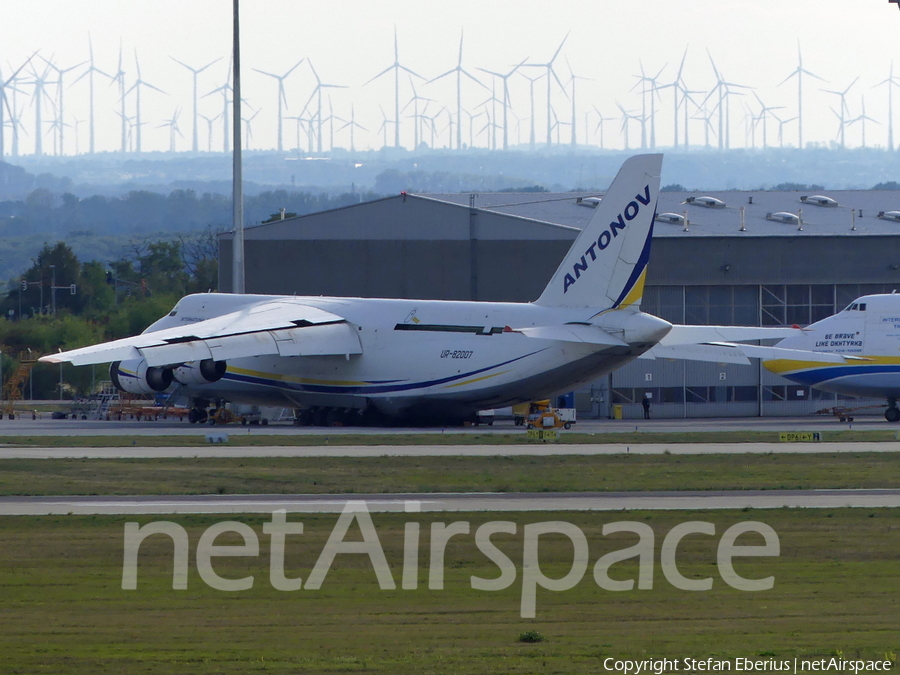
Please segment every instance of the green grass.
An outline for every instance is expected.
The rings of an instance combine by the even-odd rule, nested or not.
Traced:
[[[0,459],[0,495],[250,494],[430,492],[502,492],[849,488],[900,488],[900,453],[749,454],[729,455],[647,455],[443,457],[281,458],[39,459]]]
[[[823,658],[840,649],[846,658],[882,658],[886,651],[900,652],[895,606],[900,584],[896,566],[900,553],[900,509],[780,510],[772,511],[470,514],[374,514],[373,520],[399,586],[404,521],[422,522],[418,590],[379,590],[366,556],[340,555],[320,591],[277,592],[269,584],[268,537],[261,532],[265,517],[236,517],[254,528],[261,542],[260,558],[215,558],[216,573],[228,578],[255,576],[251,591],[228,593],[212,590],[201,581],[192,560],[188,591],[172,591],[172,545],[163,537],[148,538],[141,550],[137,591],[121,590],[123,524],[129,519],[147,523],[162,517],[0,517],[0,670],[4,673],[58,673],[68,675],[104,673],[277,673],[464,673],[473,675],[503,673],[599,673],[605,657]],[[599,589],[589,572],[572,591],[538,591],[536,620],[519,618],[520,579],[505,591],[489,592],[471,589],[469,576],[495,577],[498,569],[474,547],[474,536],[455,536],[447,547],[444,591],[428,590],[429,522],[467,520],[473,525],[496,518],[518,522],[518,534],[494,536],[493,541],[512,558],[521,576],[522,525],[560,519],[580,526],[590,542],[590,565],[606,552],[631,546],[633,535],[601,536],[603,523],[634,519],[649,524],[655,532],[657,566],[652,590],[613,593]],[[753,519],[769,524],[780,535],[781,557],[739,559],[735,569],[746,578],[776,577],[773,590],[751,593],[737,591],[723,584],[715,564],[717,538],[730,524]],[[713,577],[713,591],[698,594],[677,590],[662,576],[657,561],[662,538],[676,524],[693,519],[715,523],[717,537],[690,536],[678,547],[680,571],[687,577]],[[335,522],[335,515],[292,515],[289,520],[304,522],[304,535],[289,537],[287,576],[306,578]],[[572,545],[560,537],[541,537],[541,569],[550,576],[563,577],[571,564]],[[227,517],[165,516],[189,529],[192,552],[203,529]],[[635,578],[635,566],[626,561],[612,568],[616,579]],[[541,643],[522,644],[519,635],[536,630],[547,639]]]
[[[267,434],[258,427],[222,426],[206,428],[200,426],[193,435],[173,435],[151,436],[132,433],[115,436],[95,436],[85,435],[61,436],[0,436],[0,445],[18,447],[125,447],[129,446],[158,447],[207,446],[206,431],[224,431],[229,434],[229,445],[244,446],[307,446],[336,445],[340,446],[403,445],[505,445],[541,442],[526,439],[524,431],[511,431],[507,433],[461,433],[457,431],[392,434],[343,434],[338,427],[333,435],[305,434],[302,429],[297,429],[296,434],[284,435]],[[779,431],[731,431],[677,432],[608,432],[588,433],[571,431],[562,433],[559,444],[719,443],[779,443]],[[889,442],[898,440],[898,431],[893,429],[862,430],[836,429],[821,432],[823,442]],[[72,422],[73,429],[77,429],[77,422]]]

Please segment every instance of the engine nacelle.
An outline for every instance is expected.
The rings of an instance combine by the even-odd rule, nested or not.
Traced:
[[[173,375],[175,380],[184,385],[197,385],[210,384],[218,381],[223,377],[227,369],[227,365],[225,361],[215,361],[211,359],[189,362],[172,370]]]
[[[121,391],[134,394],[151,394],[165,391],[172,383],[174,379],[172,369],[163,367],[149,367],[144,359],[139,360],[119,361],[112,363],[110,367],[110,378],[115,387]]]

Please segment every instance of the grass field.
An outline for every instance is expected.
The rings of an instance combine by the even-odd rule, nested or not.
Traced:
[[[900,488],[900,456],[896,453],[843,453],[833,454],[642,455],[463,457],[269,458],[117,459],[0,459],[0,495],[177,494],[256,494],[424,492],[501,492],[851,488]]]
[[[513,560],[519,574],[510,588],[495,592],[473,590],[469,576],[496,577],[499,570],[475,547],[473,536],[455,536],[446,549],[445,590],[427,590],[430,521],[470,520],[472,528],[495,517],[490,514],[373,514],[373,520],[399,589],[380,590],[366,555],[340,555],[319,591],[276,592],[269,582],[268,538],[261,530],[266,517],[237,517],[255,530],[261,545],[260,557],[215,559],[216,573],[229,578],[254,577],[253,589],[241,592],[216,592],[200,580],[192,556],[202,530],[225,517],[171,516],[189,531],[192,550],[188,590],[172,591],[172,547],[169,539],[156,535],[141,547],[137,591],[121,589],[123,526],[127,519],[150,523],[151,517],[0,518],[0,673],[226,673],[599,673],[604,658],[696,657],[807,658],[829,656],[840,650],[846,658],[880,658],[900,651],[896,601],[900,585],[900,510],[779,510],[767,511],[498,514],[495,518],[518,522],[518,534],[494,536],[493,541]],[[520,618],[522,525],[553,519],[579,525],[591,545],[588,572],[572,591],[538,591],[536,619]],[[656,567],[652,590],[613,592],[598,588],[590,568],[602,554],[632,545],[634,534],[601,535],[603,523],[632,519],[650,525],[656,537]],[[744,558],[735,562],[738,573],[748,578],[776,577],[771,591],[740,592],[723,583],[715,563],[718,538],[729,525],[746,520],[762,521],[775,529],[780,539],[781,557]],[[678,591],[659,572],[659,551],[662,538],[675,524],[694,520],[714,522],[717,536],[689,535],[678,548],[678,567],[687,578],[714,578],[710,592]],[[304,522],[305,534],[288,537],[286,576],[307,578],[337,516],[294,515],[289,520]],[[399,590],[403,526],[410,519],[422,524],[417,590]],[[560,578],[571,568],[572,545],[561,536],[541,537],[541,571]],[[610,574],[619,580],[636,577],[634,560],[616,564]],[[547,641],[521,645],[516,637],[528,630],[538,630]],[[354,525],[347,539],[359,537]]]
[[[505,445],[528,443],[524,431],[511,431],[507,433],[462,433],[452,429],[442,432],[391,434],[346,434],[336,427],[334,435],[306,434],[299,428],[296,434],[285,435],[267,434],[259,427],[224,427],[206,428],[198,426],[193,434],[155,436],[125,433],[115,436],[74,435],[70,436],[0,436],[0,446],[27,447],[126,447],[136,445],[145,447],[176,446],[204,446],[208,444],[205,438],[206,431],[224,431],[229,434],[229,445],[241,446],[398,445]],[[779,443],[779,431],[730,431],[672,432],[604,432],[600,433],[564,432],[560,437],[559,444],[627,444],[650,443]],[[822,442],[898,442],[898,431],[893,429],[860,430],[848,429],[835,429],[821,432]],[[77,422],[73,422],[73,428],[77,429]]]

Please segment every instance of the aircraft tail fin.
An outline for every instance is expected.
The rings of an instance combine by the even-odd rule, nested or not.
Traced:
[[[536,303],[549,306],[586,307],[606,309],[639,308],[643,291],[660,183],[662,154],[634,156],[625,161],[589,222],[577,238]]]

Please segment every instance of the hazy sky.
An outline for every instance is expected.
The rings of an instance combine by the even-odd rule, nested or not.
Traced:
[[[730,100],[730,146],[749,146],[747,105],[757,115],[760,108],[753,91],[784,120],[797,116],[796,77],[777,87],[798,66],[798,39],[805,68],[824,79],[804,78],[804,142],[830,143],[838,140],[840,98],[821,89],[844,90],[858,77],[846,98],[846,119],[861,116],[863,96],[869,121],[865,126],[867,146],[888,145],[887,86],[874,87],[888,77],[900,30],[900,11],[886,0],[463,0],[441,3],[424,0],[243,0],[241,10],[245,118],[253,115],[251,148],[272,148],[276,146],[277,82],[252,70],[283,74],[301,59],[307,59],[285,81],[288,115],[299,116],[316,83],[308,66],[311,61],[323,82],[348,87],[326,90],[323,103],[327,117],[329,95],[334,115],[347,121],[355,108],[357,148],[381,147],[384,118],[394,119],[394,83],[390,74],[364,84],[393,63],[393,30],[397,30],[400,62],[420,75],[418,96],[432,99],[430,114],[446,106],[456,120],[456,76],[424,83],[456,66],[461,35],[464,31],[463,66],[487,86],[463,78],[463,107],[476,114],[471,137],[479,147],[487,144],[487,117],[478,106],[490,96],[491,78],[476,67],[505,72],[521,61],[546,62],[568,34],[555,65],[559,79],[568,84],[571,72],[586,79],[576,81],[578,142],[600,143],[596,108],[605,116],[604,145],[624,148],[621,106],[636,115],[641,114],[640,71],[653,76],[662,69],[659,84],[671,83],[687,48],[683,78],[698,104],[716,82],[708,51],[725,80],[756,88]],[[136,80],[135,51],[139,59],[142,79],[164,91],[141,90],[143,151],[169,149],[170,135],[165,123],[180,108],[177,150],[191,149],[191,74],[170,56],[196,68],[221,58],[198,77],[201,96],[225,83],[230,54],[232,3],[228,0],[82,0],[5,0],[0,28],[0,66],[4,80],[35,50],[64,69],[88,60],[90,35],[96,67],[112,75],[117,71],[121,43],[127,87]],[[74,84],[84,65],[65,74],[65,153],[88,150],[88,78]],[[118,87],[97,75],[95,101],[97,151],[119,149]],[[528,143],[531,120],[528,81],[517,73],[510,80],[510,143]],[[35,87],[25,81],[15,99],[24,126],[18,152],[29,155],[35,149]],[[673,143],[673,107],[671,87],[657,99],[656,140],[658,147]],[[538,144],[546,140],[546,79],[535,83],[535,125]],[[51,102],[43,100],[43,153],[54,153]],[[559,120],[571,120],[571,104],[553,82],[552,101]],[[212,118],[223,110],[220,94],[200,99],[200,112]],[[413,145],[412,105],[401,116],[401,144]],[[705,122],[693,118],[689,128],[691,146],[705,143]],[[447,111],[438,116],[436,146],[448,144]],[[862,122],[846,127],[846,145],[862,144]],[[295,149],[297,122],[285,121],[284,148]],[[350,147],[349,129],[335,122],[334,145]],[[784,144],[798,144],[797,120],[784,124]],[[771,116],[766,121],[767,143],[777,146],[779,123]],[[401,76],[401,107],[413,96],[408,75]],[[222,119],[214,123],[213,150],[222,150]],[[630,148],[641,147],[639,124],[630,122]],[[200,119],[200,150],[208,148],[208,124]],[[135,116],[134,93],[126,97],[126,116]],[[464,114],[463,143],[470,142],[469,116]],[[569,142],[570,126],[559,127],[560,140]],[[719,124],[713,116],[710,142],[715,144]],[[547,71],[525,67],[520,71],[533,77]],[[11,128],[5,128],[6,152],[11,151]],[[757,125],[755,143],[762,146],[763,127]],[[48,85],[48,95],[57,98],[56,85]],[[388,125],[388,143],[393,145],[393,127]],[[38,76],[44,72],[45,62],[37,61]],[[497,123],[503,111],[495,104]],[[894,92],[900,109],[900,90]]]

